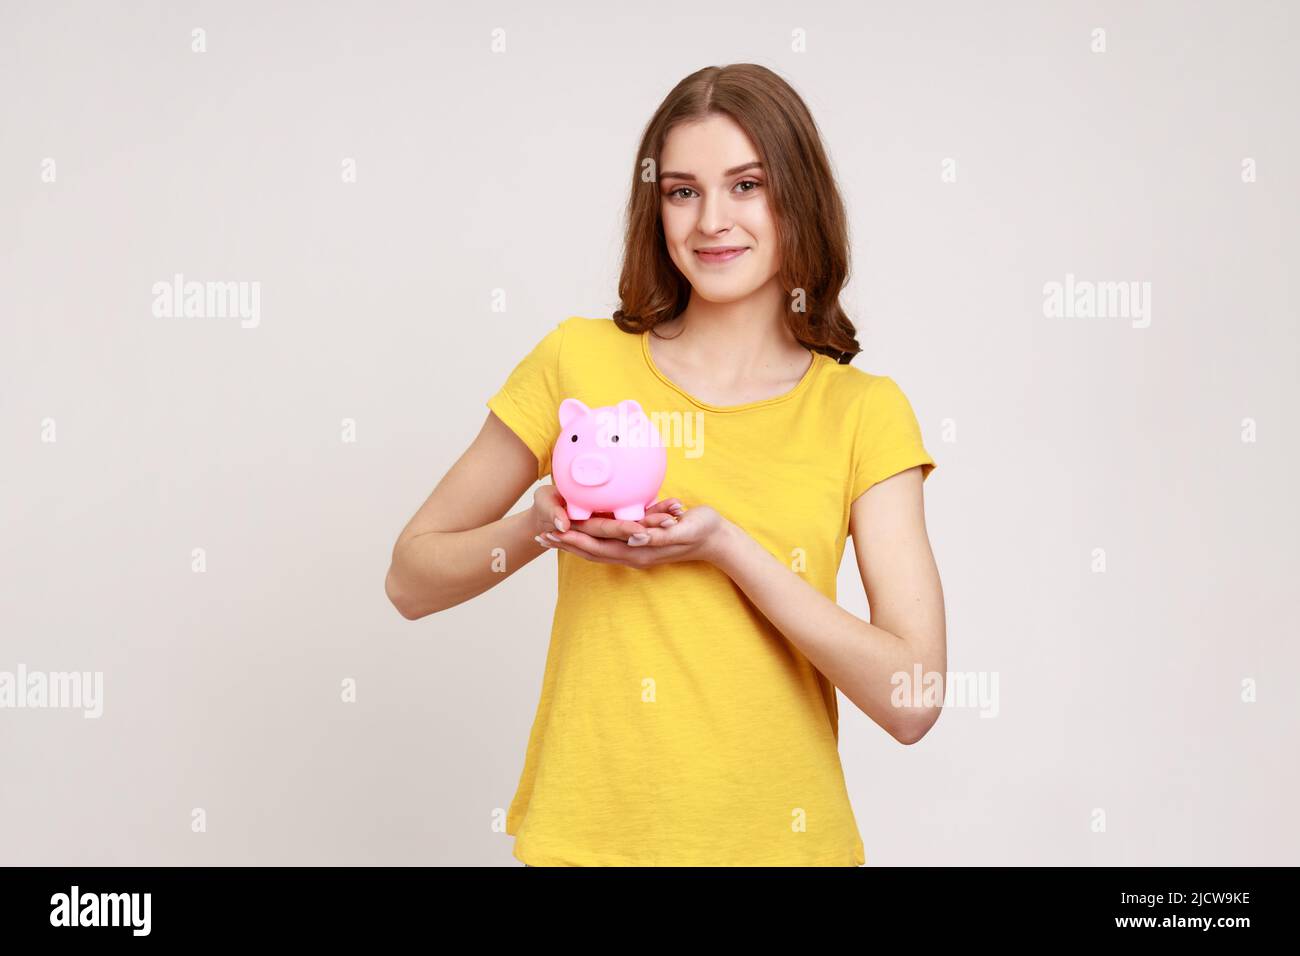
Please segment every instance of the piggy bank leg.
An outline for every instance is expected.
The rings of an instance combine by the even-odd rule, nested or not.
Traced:
[[[575,504],[566,502],[566,510],[570,519],[575,520],[585,520],[591,517],[592,512]]]
[[[645,508],[644,504],[637,504],[615,509],[613,513],[615,518],[619,520],[628,520],[641,521],[645,516]]]

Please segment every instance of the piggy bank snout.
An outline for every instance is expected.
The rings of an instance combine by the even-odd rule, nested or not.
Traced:
[[[608,455],[597,453],[585,453],[576,457],[570,465],[570,475],[577,484],[590,487],[604,484],[609,481],[613,470],[612,463]]]

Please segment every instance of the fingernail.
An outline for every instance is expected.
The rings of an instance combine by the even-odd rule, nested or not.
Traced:
[[[534,536],[534,541],[543,547],[549,547],[548,543],[542,539],[543,538],[539,535]]]
[[[567,520],[562,519],[557,519],[556,524],[557,528],[562,532],[568,530]]]
[[[662,522],[662,526],[668,526],[673,525],[677,522],[675,518],[669,517]]]
[[[559,542],[561,539],[551,532],[547,532],[546,537],[555,542]]]
[[[650,540],[650,536],[645,533],[638,533],[633,535],[629,538],[628,543],[631,546],[638,546],[643,545]]]

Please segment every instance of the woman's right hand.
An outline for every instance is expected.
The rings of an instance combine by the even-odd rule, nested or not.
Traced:
[[[682,503],[676,498],[668,498],[656,502],[646,509],[645,517],[639,521],[624,520],[595,515],[581,522],[581,530],[594,537],[603,537],[627,541],[634,534],[644,534],[647,528],[673,524],[683,511]],[[548,483],[538,487],[534,494],[533,513],[537,531],[535,539],[540,546],[546,546],[542,539],[548,532],[565,531],[573,529],[573,523],[567,514],[566,503],[554,485]]]
[[[534,494],[533,513],[536,526],[536,533],[535,537],[539,538],[549,532],[568,530],[571,520],[567,517],[566,504],[554,484],[543,484],[538,487]]]

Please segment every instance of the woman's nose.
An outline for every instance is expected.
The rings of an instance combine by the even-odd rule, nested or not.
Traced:
[[[712,235],[729,228],[731,226],[726,197],[714,192],[706,195],[702,204],[700,218],[698,224],[700,230]]]

